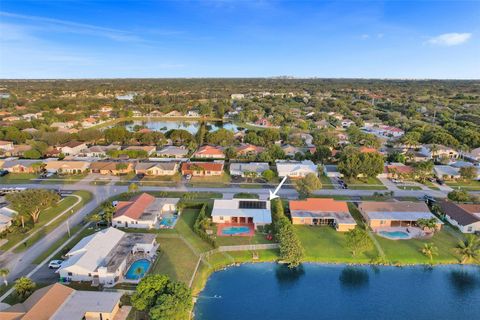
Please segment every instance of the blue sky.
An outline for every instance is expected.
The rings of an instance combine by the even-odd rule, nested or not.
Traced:
[[[263,1],[246,0],[196,1],[85,1],[65,0],[47,1],[1,0],[0,5],[0,78],[103,78],[126,77],[262,77],[285,75],[301,77],[407,78],[480,78],[480,1]]]

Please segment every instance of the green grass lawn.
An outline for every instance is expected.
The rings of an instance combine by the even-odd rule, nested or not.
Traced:
[[[256,232],[254,236],[253,237],[239,236],[216,236],[217,245],[222,246],[247,245],[254,244],[270,244],[275,242],[266,239],[266,235],[261,233]],[[214,232],[216,235],[216,230]]]
[[[480,181],[474,180],[470,180],[472,181],[446,181],[446,184],[454,189],[461,189],[469,191],[476,191],[480,190]]]
[[[91,185],[95,185],[102,186],[109,184],[111,181],[111,179],[105,178],[106,179],[100,178],[102,179],[95,179],[95,180],[90,182],[89,184]]]
[[[60,175],[56,174],[48,178],[42,179],[41,184],[73,184],[78,182],[86,177],[87,177],[88,173],[84,173],[80,174],[70,174]]]
[[[181,175],[178,173],[172,176],[146,176],[142,178],[139,182],[140,187],[141,186],[154,186],[158,185],[159,186],[172,185],[172,186],[177,184],[177,183],[181,181]]]
[[[255,193],[241,192],[243,193],[238,193],[233,196],[233,198],[246,199],[259,199],[259,195]]]
[[[396,186],[401,190],[422,190],[422,188],[418,186]]]
[[[26,233],[19,233],[19,232],[7,234],[6,239],[9,241],[0,248],[3,250],[7,250],[23,240],[27,236],[39,230],[33,237],[29,239],[26,246],[21,245],[15,249],[15,252],[21,252],[32,245],[41,238],[45,236],[50,231],[54,229],[72,214],[82,207],[86,203],[90,201],[92,197],[91,193],[87,191],[77,191],[73,193],[80,196],[83,199],[73,208],[73,212],[69,212],[64,215],[53,223],[46,227],[44,226],[55,217],[69,207],[76,203],[77,199],[76,197],[66,197],[59,202],[56,206],[46,209],[40,214],[39,219],[33,228]]]
[[[366,179],[360,179],[350,180],[346,181],[347,185],[349,189],[358,190],[387,190],[387,189],[378,178],[370,178]]]
[[[420,252],[421,249],[425,243],[433,243],[438,249],[438,256],[435,256],[433,262],[436,263],[457,263],[459,262],[453,250],[458,243],[458,239],[446,231],[439,231],[430,239],[420,240],[422,239],[400,240],[391,240],[375,235],[377,240],[383,249],[388,260],[392,263],[400,263],[405,264],[412,263],[429,263],[429,259]]]
[[[188,284],[192,276],[199,257],[179,238],[165,238],[159,237],[157,241],[160,247],[160,252],[150,271],[152,273],[166,274],[175,280],[182,281]]]
[[[294,228],[302,243],[305,250],[305,260],[313,262],[342,263],[369,263],[370,261],[378,256],[375,248],[365,253],[359,254],[354,258],[345,245],[345,233],[339,232],[332,228],[327,226],[322,227],[314,226],[300,226],[296,225]]]
[[[213,249],[211,246],[194,233],[193,228],[196,218],[199,212],[199,209],[184,209],[181,214],[180,218],[177,222],[175,226],[175,230],[180,234],[199,252],[204,252]]]
[[[8,174],[2,177],[0,177],[0,185],[3,184],[27,184],[32,183],[31,179],[35,179],[38,178],[38,174],[20,173],[8,173]]]
[[[322,189],[334,189],[334,187],[330,179],[330,178],[323,174],[322,173],[319,177],[320,180],[322,184]]]
[[[438,187],[433,183],[427,180],[427,182],[426,180],[423,184],[429,188],[433,190],[440,190],[440,188]]]

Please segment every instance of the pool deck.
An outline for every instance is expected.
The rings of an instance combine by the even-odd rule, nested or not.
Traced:
[[[217,236],[225,237],[234,236],[253,237],[255,234],[255,229],[253,224],[232,223],[226,223],[222,224],[217,224]],[[230,228],[228,227],[248,227],[249,229],[249,233],[231,234],[223,234],[223,230],[226,228]]]
[[[377,228],[375,231],[377,235],[387,239],[394,240],[409,240],[415,238],[420,238],[424,237],[424,232],[420,229],[416,227],[386,227],[384,228]],[[390,237],[390,236],[379,233],[383,231],[384,232],[401,232],[405,233],[409,235],[409,237],[403,238]]]

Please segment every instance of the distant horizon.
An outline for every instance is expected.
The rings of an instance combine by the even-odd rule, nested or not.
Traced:
[[[293,77],[271,76],[233,77],[224,76],[222,77],[209,76],[201,77],[203,76],[195,77],[173,77],[120,77],[76,78],[0,78],[0,81],[49,81],[66,80],[64,81],[73,80],[169,80],[176,79],[183,80],[181,79],[198,80],[206,79],[208,80],[217,79],[221,80],[224,79],[228,80],[229,79],[235,80],[236,79],[261,79],[284,80],[367,80],[390,81],[480,81],[480,78],[391,78],[385,77],[387,78],[349,77]]]
[[[129,1],[112,2],[108,1],[3,0],[0,12],[0,79],[71,79],[150,78],[259,78],[292,75],[297,78],[402,79],[474,80],[480,77],[480,1],[372,1],[285,1],[281,0]]]

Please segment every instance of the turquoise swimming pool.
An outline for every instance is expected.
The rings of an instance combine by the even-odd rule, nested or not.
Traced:
[[[380,231],[379,233],[380,235],[390,239],[410,239],[411,237],[409,233],[401,231]]]
[[[149,260],[145,259],[141,259],[132,263],[127,272],[125,276],[126,279],[131,280],[138,280],[144,277],[145,274],[148,270],[151,263]]]
[[[222,229],[221,233],[224,235],[239,235],[246,234],[250,233],[250,228],[247,226],[234,226],[230,227],[226,227]]]
[[[174,215],[163,215],[160,221],[160,226],[164,228],[173,228],[175,225],[178,218],[178,216]]]

